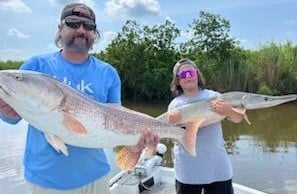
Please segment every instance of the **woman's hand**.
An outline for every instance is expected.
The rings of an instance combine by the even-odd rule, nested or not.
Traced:
[[[178,124],[180,123],[182,118],[181,119],[181,115],[180,111],[174,110],[170,111],[169,110],[167,118],[167,122],[171,124]]]
[[[226,116],[227,119],[233,122],[237,123],[241,122],[245,115],[235,111],[230,103],[221,99],[218,99],[211,102],[211,106],[213,111],[225,116]]]
[[[222,115],[228,116],[233,111],[232,108],[231,104],[228,102],[221,99],[219,99],[211,101],[211,106],[213,110],[214,111]]]

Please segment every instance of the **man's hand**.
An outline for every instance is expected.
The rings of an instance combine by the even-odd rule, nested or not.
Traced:
[[[141,135],[139,140],[136,146],[134,146],[131,148],[133,151],[134,152],[139,152],[145,148],[146,147],[156,147],[160,140],[159,136],[154,134],[149,130],[145,130]]]
[[[20,117],[15,110],[11,107],[4,101],[1,98],[0,100],[0,114],[4,115],[5,116],[13,119],[17,119],[20,118]]]

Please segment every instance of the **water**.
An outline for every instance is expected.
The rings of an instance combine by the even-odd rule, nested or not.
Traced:
[[[296,194],[297,192],[297,122],[296,118],[297,114],[297,104],[286,104],[277,107],[253,111],[249,114],[252,125],[250,126],[244,123],[238,125],[228,122],[224,122],[224,134],[227,144],[228,151],[233,164],[234,174],[234,180],[239,183],[251,186],[254,188],[260,189],[273,194],[283,193]]]
[[[250,111],[247,112],[248,117],[252,124],[250,125],[244,122],[237,124],[232,123],[228,121],[223,121],[224,138],[226,141],[226,147],[233,165],[234,176],[233,178],[234,182],[241,184],[273,194],[297,194],[297,104],[291,103],[270,108]],[[141,112],[146,112],[154,116],[156,116],[166,111],[166,102],[149,104],[126,102],[128,106]],[[172,167],[171,152],[167,153],[167,165]]]
[[[223,121],[224,135],[227,149],[233,165],[234,175],[233,181],[235,182],[273,194],[297,194],[297,104],[286,104],[277,107],[248,112],[249,118],[252,123],[251,127],[247,123],[233,124],[227,121]],[[11,194],[26,194],[25,183],[23,177],[22,157],[23,153],[26,130],[26,123],[22,122],[14,126],[6,124],[0,120],[0,193]],[[166,102],[139,103],[125,102],[125,105],[135,110],[157,116],[166,110]],[[172,166],[171,153],[168,151],[166,160],[168,166]],[[168,145],[171,145],[169,141]]]
[[[23,176],[23,167],[22,162],[24,150],[24,145],[26,130],[26,123],[23,121],[16,125],[10,125],[0,121],[0,193],[11,194],[25,194],[25,182]]]

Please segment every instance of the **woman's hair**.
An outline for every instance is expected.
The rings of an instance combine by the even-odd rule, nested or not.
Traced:
[[[170,85],[170,88],[174,97],[178,96],[184,93],[182,88],[181,87],[179,83],[179,80],[178,73],[181,66],[187,64],[192,66],[196,69],[197,73],[198,81],[198,88],[201,89],[205,88],[205,81],[203,76],[199,69],[198,69],[196,65],[192,60],[185,58],[180,60],[174,65],[173,70],[173,77],[172,81]]]

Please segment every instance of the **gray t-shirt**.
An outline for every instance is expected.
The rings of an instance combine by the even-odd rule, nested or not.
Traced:
[[[175,175],[177,180],[183,183],[188,184],[206,184],[219,181],[223,181],[231,179],[233,174],[231,163],[229,159],[226,151],[224,146],[225,142],[223,138],[221,122],[218,122],[199,129],[197,135],[196,144],[196,148],[197,156],[193,157],[187,153],[187,152],[179,142],[175,143],[174,150],[174,161]],[[199,91],[193,98],[189,98],[183,95],[179,96],[172,100],[168,107],[169,110],[172,110],[177,107],[190,103],[191,101],[195,101],[199,100],[206,99],[219,95],[219,93],[211,90],[204,89]]]

